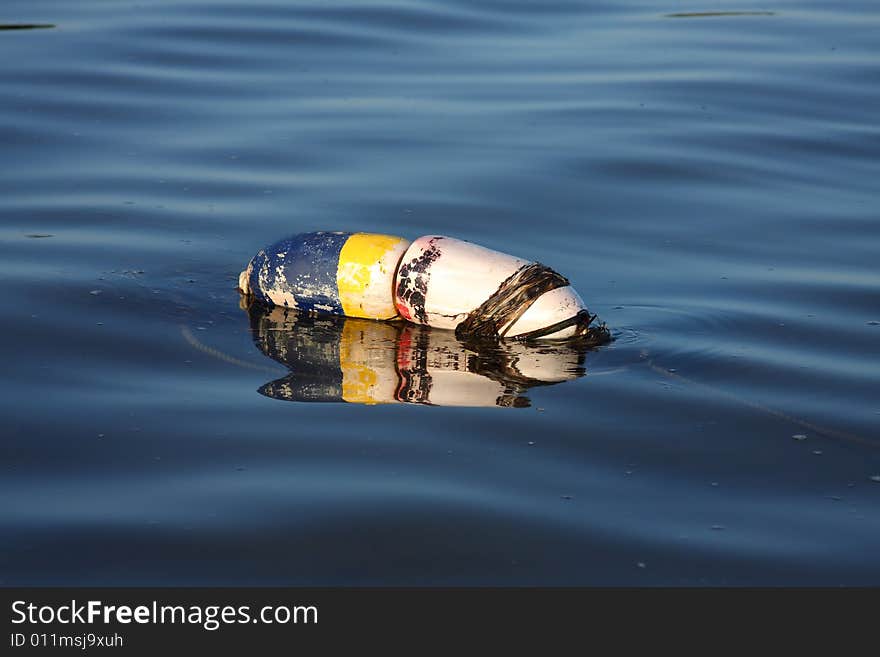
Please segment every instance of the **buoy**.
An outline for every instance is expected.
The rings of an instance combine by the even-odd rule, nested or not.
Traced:
[[[371,319],[392,319],[398,315],[391,293],[397,264],[410,242],[400,237],[370,233],[315,232],[298,235],[279,241],[260,251],[239,276],[239,287],[241,291],[270,306],[277,306]]]
[[[457,338],[453,332],[400,322],[390,323],[327,315],[310,315],[283,308],[267,309],[254,304],[248,309],[254,342],[264,354],[288,368],[290,374],[259,387],[259,393],[271,398],[286,401],[379,404],[397,403],[476,407],[519,407],[531,405],[524,393],[531,387],[559,383],[583,376],[587,346],[580,341],[537,344],[507,341],[488,351],[479,351]]]
[[[413,323],[454,330],[460,339],[495,340],[563,339],[581,336],[594,345],[611,339],[604,324],[596,325],[584,302],[566,278],[542,264],[522,259],[454,238],[435,235],[420,237],[411,243],[403,238],[379,234],[318,232],[298,235],[281,241],[259,252],[238,278],[241,291],[268,305],[368,319],[390,319],[399,316]]]

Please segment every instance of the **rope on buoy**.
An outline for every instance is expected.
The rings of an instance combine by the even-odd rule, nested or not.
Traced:
[[[202,343],[196,338],[189,327],[185,325],[179,325],[181,335],[188,344],[199,351],[224,362],[244,368],[266,372],[276,375],[282,371],[277,368],[268,367],[245,361],[228,355],[219,350]]]
[[[598,317],[585,309],[570,318],[540,329],[517,335],[509,339],[523,341],[538,338],[555,333],[571,326],[577,326],[575,335],[572,339],[585,339],[589,347],[605,344],[611,341],[611,334],[604,323],[591,327],[590,324]]]
[[[484,339],[493,340],[505,337],[510,328],[532,305],[545,292],[571,284],[568,279],[546,265],[536,262],[525,265],[508,277],[488,299],[470,313],[455,329],[456,337],[463,340]],[[582,309],[573,316],[549,326],[514,336],[510,339],[523,341],[542,337],[572,326],[577,326],[576,335],[587,337],[593,346],[611,341],[610,333],[604,324],[589,328],[597,316]]]

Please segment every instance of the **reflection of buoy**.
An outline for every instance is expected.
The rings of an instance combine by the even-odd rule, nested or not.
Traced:
[[[390,319],[399,315],[410,322],[452,330],[462,339],[558,339],[583,336],[594,345],[611,339],[605,325],[592,325],[594,318],[568,280],[546,266],[446,236],[424,236],[410,243],[402,238],[364,233],[318,233],[301,234],[281,241],[259,252],[238,279],[241,291],[266,304],[370,319]]]
[[[506,343],[481,350],[459,341],[452,332],[433,330],[405,323],[402,327],[397,348],[397,369],[400,379],[396,395],[397,401],[445,406],[529,406],[529,401],[520,394],[532,387],[548,385],[577,378],[584,375],[585,346],[572,343],[538,346],[525,343]]]
[[[529,388],[574,379],[586,373],[583,367],[587,347],[581,341],[536,345],[521,343],[502,343],[486,351],[479,351],[459,340],[453,333],[405,323],[385,323],[331,316],[313,316],[282,308],[268,310],[253,304],[249,310],[254,342],[266,355],[289,368],[291,374],[260,387],[261,394],[275,399],[314,402],[341,401],[366,404],[401,403],[472,407],[529,406],[529,399],[522,394]]]
[[[333,314],[374,319],[390,319],[398,315],[390,294],[397,265],[409,242],[399,237],[365,233],[317,232],[303,234],[282,240],[260,251],[239,276],[239,289],[265,304]]]

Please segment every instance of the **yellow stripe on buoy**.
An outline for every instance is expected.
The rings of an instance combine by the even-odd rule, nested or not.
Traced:
[[[392,292],[396,267],[401,257],[409,246],[409,241],[399,237],[387,235],[366,233],[355,233],[350,236],[341,249],[337,270],[337,284],[339,297],[345,316],[373,319],[392,319],[398,315],[394,302]]]

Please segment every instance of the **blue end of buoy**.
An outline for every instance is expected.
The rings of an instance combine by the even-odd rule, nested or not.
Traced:
[[[298,310],[343,314],[337,283],[337,272],[340,253],[351,233],[324,232],[314,232],[296,235],[279,241],[262,250],[253,258],[249,286],[256,299],[270,306],[274,305],[266,292],[282,293],[295,299],[295,306]]]

